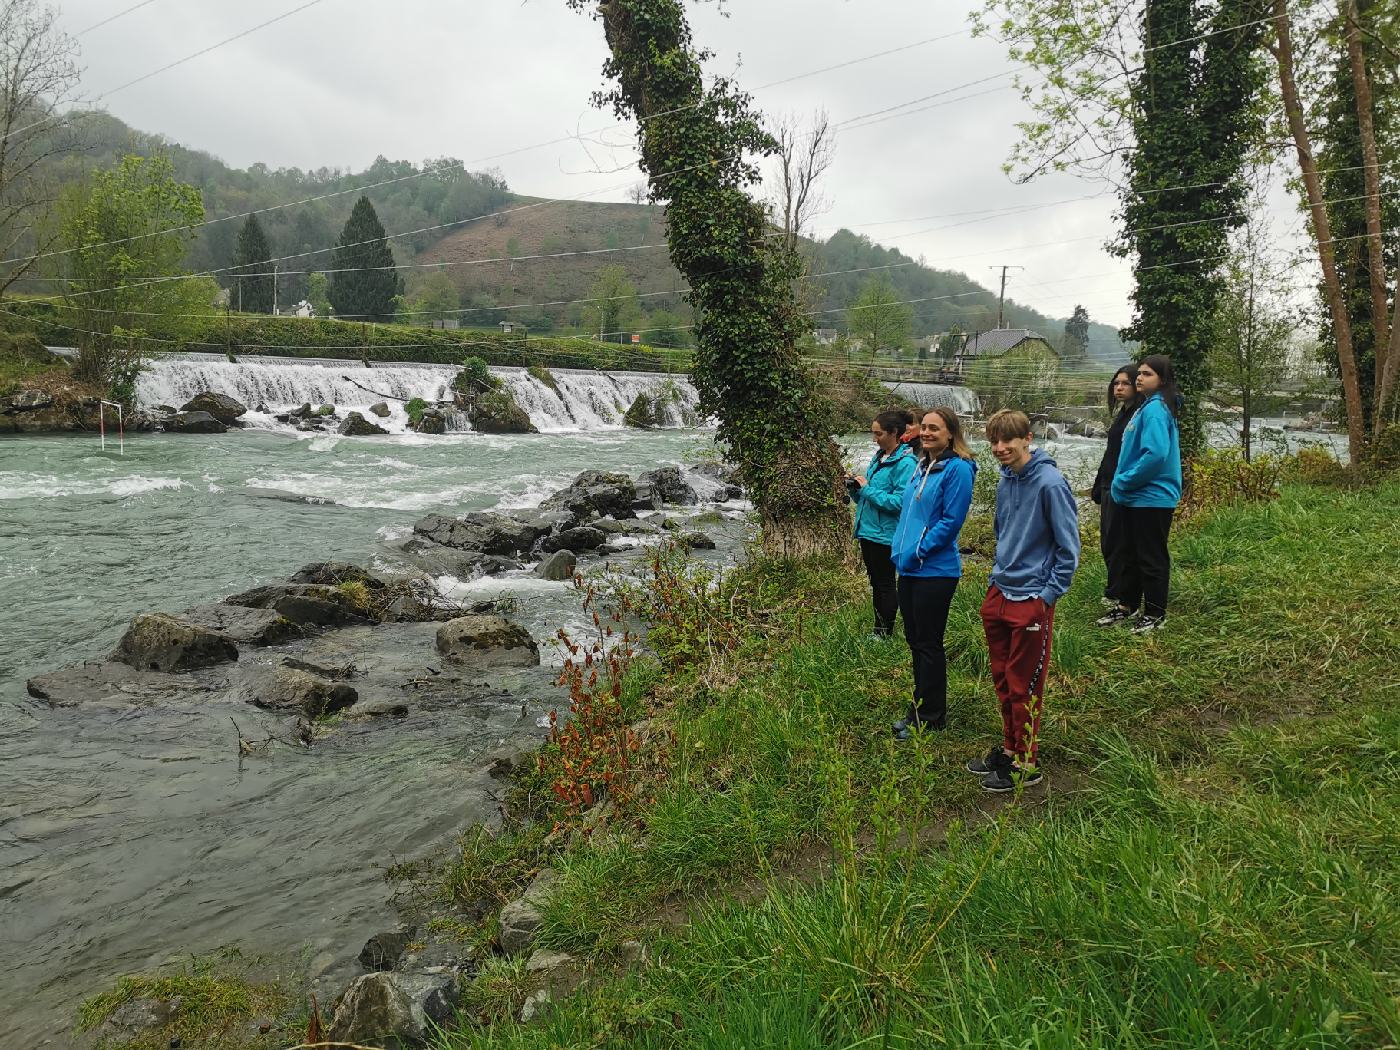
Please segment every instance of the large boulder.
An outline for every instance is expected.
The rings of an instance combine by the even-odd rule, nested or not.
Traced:
[[[330,1041],[381,1046],[393,1040],[393,1045],[417,1045],[425,1035],[422,1024],[414,1015],[412,1000],[392,973],[376,972],[360,977],[349,986],[336,1003],[327,1036]]]
[[[298,668],[284,666],[277,668],[269,680],[257,690],[251,701],[256,706],[279,711],[296,711],[311,719],[331,714],[351,706],[358,700],[358,693],[353,687],[335,682]]]
[[[535,574],[540,578],[551,581],[565,581],[573,578],[577,565],[577,557],[571,550],[559,549],[543,560],[535,569]]]
[[[48,702],[49,707],[67,707],[107,704],[125,705],[148,702],[153,699],[175,699],[208,688],[189,674],[173,674],[140,670],[124,663],[106,661],[85,664],[30,678],[26,684],[29,696]]]
[[[590,526],[577,526],[547,537],[541,542],[541,549],[546,552],[568,550],[576,552],[596,550],[607,541],[607,534],[604,530]]]
[[[429,514],[414,524],[414,533],[443,546],[476,551],[486,554],[511,555],[528,551],[546,530],[543,526],[507,515],[493,512],[474,512],[456,518],[439,514]]]
[[[165,430],[181,433],[225,433],[229,427],[206,411],[182,411],[167,418],[164,422]]]
[[[448,662],[462,664],[483,664],[514,666],[536,666],[539,662],[538,646],[524,628],[498,615],[470,615],[449,620],[437,629],[436,648]]]
[[[503,387],[479,393],[468,403],[466,411],[474,430],[484,433],[538,433],[537,429],[530,420],[529,416],[517,404],[508,388]]]
[[[430,435],[441,435],[446,433],[447,429],[446,418],[442,412],[434,409],[426,409],[420,416],[413,428],[419,433]]]
[[[698,494],[692,486],[685,481],[679,466],[665,466],[639,475],[637,482],[640,497],[642,487],[646,486],[650,491],[651,505],[658,508],[661,504],[690,505],[699,502]]]
[[[338,428],[338,433],[347,436],[367,436],[384,435],[388,433],[386,429],[365,419],[361,413],[353,411],[347,415]]]
[[[635,485],[627,474],[590,470],[579,474],[569,486],[546,499],[541,505],[544,509],[565,509],[581,521],[600,516],[610,516],[616,518],[635,518],[633,506],[637,497]]]
[[[383,589],[386,585],[385,581],[359,566],[348,563],[330,562],[308,564],[289,577],[290,582],[296,584],[311,584],[333,586],[349,582],[362,583],[368,588],[374,590]]]
[[[303,634],[297,625],[270,609],[262,609],[217,603],[191,607],[180,614],[180,619],[222,634],[239,644],[259,646],[276,645]]]
[[[138,669],[163,672],[192,670],[238,660],[238,649],[233,640],[223,633],[162,613],[145,613],[137,616],[119,642],[112,659]]]
[[[225,599],[226,604],[271,610],[295,624],[304,627],[336,627],[369,622],[369,618],[354,603],[350,596],[338,587],[308,584],[277,584],[253,588]]]
[[[439,544],[416,534],[397,546],[405,558],[418,568],[433,576],[451,576],[463,581],[520,568],[520,563],[514,559],[506,556],[485,554],[479,551],[463,550]]]
[[[390,414],[390,410],[387,403],[381,401],[369,407],[369,412],[380,418],[388,418]]]
[[[204,412],[228,426],[236,426],[237,422],[248,410],[243,404],[228,395],[207,391],[194,397],[182,407],[181,412]]]
[[[701,549],[710,550],[716,549],[716,543],[711,537],[701,531],[682,531],[676,535],[675,542],[679,545],[691,550]]]

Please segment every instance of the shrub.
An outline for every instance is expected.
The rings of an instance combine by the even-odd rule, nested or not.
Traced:
[[[405,404],[405,411],[411,424],[416,427],[420,424],[427,405],[424,399],[415,397]]]
[[[1281,457],[1270,455],[1255,456],[1251,461],[1246,461],[1240,449],[1210,449],[1189,462],[1184,473],[1183,494],[1177,517],[1179,521],[1186,521],[1200,514],[1220,507],[1243,502],[1266,502],[1277,498],[1286,460]]]
[[[1340,486],[1350,484],[1354,479],[1354,472],[1340,462],[1333,453],[1321,447],[1305,447],[1287,459],[1284,465],[1284,476],[1286,480],[1311,485]]]
[[[1364,464],[1369,470],[1382,474],[1390,474],[1400,471],[1400,423],[1391,423],[1372,441],[1367,451]]]
[[[462,363],[462,371],[454,378],[453,386],[456,391],[469,397],[475,396],[498,388],[502,382],[490,373],[488,363],[480,356],[467,356]]]

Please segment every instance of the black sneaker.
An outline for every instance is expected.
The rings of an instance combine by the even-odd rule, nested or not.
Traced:
[[[1130,619],[1136,614],[1122,605],[1116,605],[1113,609],[1095,621],[1095,626],[1104,627],[1116,625]]]
[[[1165,622],[1165,615],[1155,615],[1142,614],[1131,627],[1131,634],[1142,635],[1154,632],[1162,628]]]
[[[997,793],[1008,793],[1016,790],[1018,783],[1022,787],[1029,787],[1044,781],[1044,774],[1038,769],[1024,769],[1009,764],[1002,769],[991,772],[982,780],[982,786],[985,791]]]
[[[998,745],[990,750],[984,757],[979,758],[975,757],[967,762],[965,767],[968,772],[983,777],[1010,766],[1011,760],[1002,746]]]

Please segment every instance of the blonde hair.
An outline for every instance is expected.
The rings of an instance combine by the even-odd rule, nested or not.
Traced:
[[[928,410],[924,415],[931,414],[937,414],[942,420],[949,433],[950,438],[949,447],[956,456],[965,460],[971,461],[975,458],[965,439],[959,418],[952,409],[944,406],[938,406]]]
[[[1032,427],[1029,417],[1023,411],[1012,409],[1001,409],[987,419],[985,426],[986,437],[991,441],[1006,441],[1016,438],[1031,437]]]

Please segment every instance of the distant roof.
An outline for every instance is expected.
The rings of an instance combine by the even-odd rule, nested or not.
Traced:
[[[970,335],[958,355],[963,357],[984,356],[997,356],[1010,350],[1022,342],[1031,339],[1046,341],[1037,333],[1027,329],[998,329]]]

